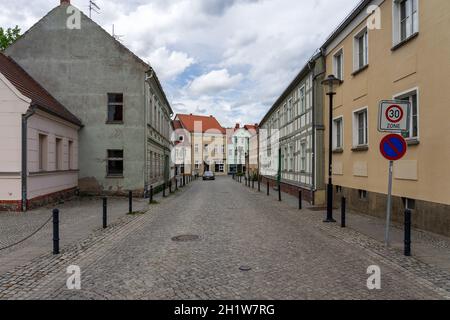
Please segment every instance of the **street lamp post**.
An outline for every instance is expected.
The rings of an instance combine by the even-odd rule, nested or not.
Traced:
[[[333,141],[332,137],[333,115],[333,98],[336,94],[334,91],[334,86],[339,84],[340,80],[333,75],[330,76],[321,83],[326,87],[327,91],[326,95],[329,97],[329,144],[328,148],[329,156],[328,181],[327,190],[327,218],[323,222],[330,223],[337,222],[333,218],[333,193],[332,170],[332,155],[333,149],[332,145]]]

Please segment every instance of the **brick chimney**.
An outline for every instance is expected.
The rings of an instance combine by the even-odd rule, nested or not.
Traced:
[[[60,0],[60,5],[70,5],[70,0]]]
[[[235,127],[235,129],[240,129],[240,125],[238,122]]]

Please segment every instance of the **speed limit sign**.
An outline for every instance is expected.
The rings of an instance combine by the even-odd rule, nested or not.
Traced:
[[[408,130],[408,126],[410,114],[410,103],[407,101],[386,101],[381,101],[379,111],[379,125],[378,130],[381,132],[402,132]]]

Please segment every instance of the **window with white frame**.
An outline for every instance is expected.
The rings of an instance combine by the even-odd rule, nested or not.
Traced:
[[[333,148],[334,150],[338,150],[343,148],[343,117],[340,117],[333,120]]]
[[[300,147],[300,168],[301,172],[305,172],[306,170],[306,142],[304,141],[302,141]]]
[[[292,108],[292,99],[289,99],[287,105],[288,118],[288,122],[292,121],[293,117]]]
[[[306,111],[306,99],[305,90],[305,86],[302,86],[299,90],[299,98],[300,110],[300,114],[304,114]]]
[[[411,105],[411,116],[409,120],[408,131],[403,134],[404,138],[411,139],[418,139],[419,135],[419,121],[418,90],[413,90],[407,93],[398,96],[394,99],[409,101]]]
[[[397,44],[407,39],[419,31],[419,13],[418,0],[394,0],[393,3],[394,29],[394,44]]]
[[[294,150],[292,144],[289,148],[289,170],[292,171],[294,170]]]
[[[341,80],[343,80],[343,67],[344,59],[343,61],[344,56],[343,53],[343,49],[340,49],[333,57],[334,73],[337,78]]]
[[[354,124],[353,128],[354,128],[353,134],[354,138],[354,146],[364,146],[368,145],[368,117],[367,108],[366,108],[354,112]]]
[[[368,65],[368,30],[369,29],[365,28],[357,34],[354,38],[354,70],[358,70],[361,69],[367,65]]]

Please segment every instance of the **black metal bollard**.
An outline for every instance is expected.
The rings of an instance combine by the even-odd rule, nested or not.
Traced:
[[[281,195],[281,183],[278,187],[278,199],[281,203],[282,200]]]
[[[259,176],[258,177],[258,192],[262,191],[261,190],[261,180]]]
[[[151,204],[153,201],[153,187],[151,184],[150,188],[150,192],[149,203]]]
[[[58,209],[54,209],[53,212],[53,253],[54,255],[58,255],[60,253],[59,244],[59,239],[60,241],[59,234],[59,211]]]
[[[132,203],[133,199],[132,201],[133,194],[132,196],[132,191],[129,191],[128,197],[129,199],[129,213],[131,214],[133,211],[133,205]]]
[[[405,256],[411,256],[411,230],[412,218],[412,214],[410,209],[406,209],[405,212],[405,222],[404,241],[404,246],[405,244],[404,252]]]
[[[186,184],[186,178],[184,174],[183,177],[183,188]]]
[[[346,199],[347,198],[343,197],[341,199],[341,227],[344,228],[346,227]]]
[[[163,186],[163,197],[166,197],[166,184],[164,181]]]
[[[271,195],[270,194],[270,185],[268,180],[267,182],[267,196]]]
[[[172,191],[172,180],[170,180],[169,183],[169,192],[171,195]]]
[[[254,179],[252,179],[252,189],[254,189]]]
[[[178,188],[178,178],[175,178],[175,189],[177,192]]]
[[[302,190],[299,190],[299,210],[302,210]]]
[[[103,229],[106,229],[107,227],[107,199],[105,196],[103,199]]]

